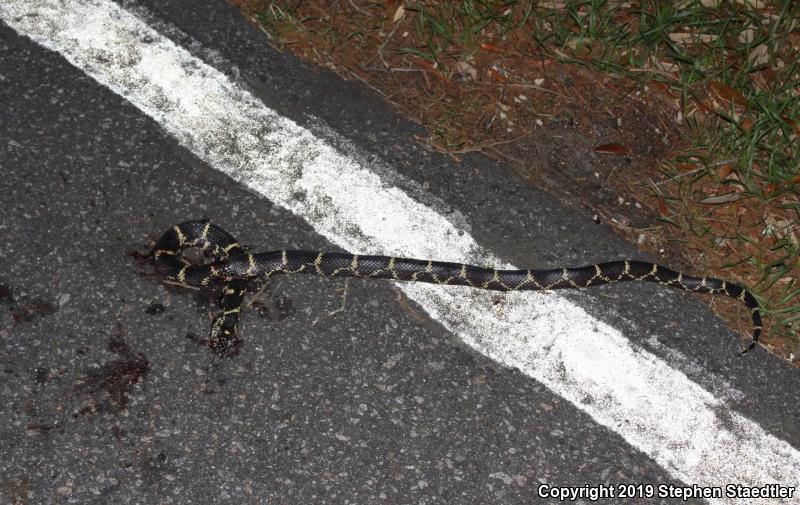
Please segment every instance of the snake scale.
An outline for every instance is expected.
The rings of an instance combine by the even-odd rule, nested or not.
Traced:
[[[622,281],[652,282],[688,291],[723,295],[740,300],[750,311],[754,326],[752,341],[742,353],[754,348],[762,329],[758,303],[749,291],[738,285],[710,277],[693,277],[650,262],[627,260],[614,261],[574,268],[560,268],[545,270],[500,270],[456,263],[384,256],[374,256],[299,250],[282,250],[252,254],[245,250],[230,233],[206,220],[194,220],[176,225],[164,231],[148,255],[159,274],[169,281],[200,287],[219,281],[226,283],[219,301],[221,313],[213,320],[208,345],[216,354],[225,355],[233,354],[241,341],[235,335],[248,281],[258,278],[266,278],[278,274],[304,273],[330,277],[355,277],[388,279],[448,285],[464,285],[487,290],[507,291],[581,288]],[[198,248],[212,261],[204,264],[195,264],[184,258],[184,250]]]

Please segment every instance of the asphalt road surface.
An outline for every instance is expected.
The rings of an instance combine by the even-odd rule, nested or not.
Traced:
[[[218,358],[201,345],[215,304],[209,294],[163,285],[140,257],[166,227],[191,218],[210,217],[256,251],[289,248],[388,253],[539,268],[573,266],[642,255],[601,226],[514,180],[505,168],[473,155],[458,165],[414,142],[421,130],[399,117],[369,90],[270,49],[263,34],[222,1],[62,2],[0,0],[0,435],[0,503],[592,503],[594,493],[605,493],[602,503],[781,503],[777,498],[730,498],[727,485],[795,496],[800,476],[800,373],[759,348],[738,358],[741,341],[691,295],[655,285],[622,284],[569,292],[502,295],[473,290],[303,276],[277,278],[255,287],[241,329],[244,345],[236,358]],[[548,493],[576,493],[559,500]],[[705,501],[696,494],[721,492]]]

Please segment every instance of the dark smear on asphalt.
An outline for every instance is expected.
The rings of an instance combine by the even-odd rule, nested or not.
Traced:
[[[141,381],[149,371],[150,363],[142,352],[135,353],[124,340],[122,334],[122,328],[118,324],[118,333],[109,340],[108,350],[121,357],[96,368],[85,370],[85,376],[76,385],[78,390],[88,394],[89,398],[84,406],[73,417],[78,417],[86,414],[109,413],[117,413],[127,409],[130,391],[133,385]]]
[[[10,313],[14,326],[21,323],[31,322],[37,318],[52,314],[58,311],[58,308],[54,305],[41,298],[35,297],[27,297],[15,298],[13,292],[9,286],[0,282],[0,304],[7,306]]]

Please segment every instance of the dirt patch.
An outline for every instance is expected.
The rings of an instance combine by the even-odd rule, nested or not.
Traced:
[[[464,153],[480,152],[512,167],[522,182],[545,190],[610,227],[664,264],[694,275],[709,275],[749,286],[759,286],[763,272],[751,265],[753,258],[770,258],[769,252],[758,246],[764,218],[753,200],[743,200],[741,206],[709,208],[706,202],[688,208],[680,197],[696,166],[708,172],[705,160],[680,174],[665,174],[664,159],[674,160],[691,151],[685,118],[686,109],[696,108],[713,117],[714,104],[704,98],[688,107],[685,96],[657,80],[623,72],[601,71],[587,62],[604,47],[590,43],[576,46],[568,54],[519,29],[504,32],[496,17],[484,25],[459,25],[476,19],[466,12],[450,25],[439,25],[454,4],[435,2],[281,2],[262,0],[228,0],[240,8],[248,19],[266,28],[275,46],[337,73],[345,79],[361,81],[381,95],[402,114],[425,127],[430,134],[419,141],[458,160]],[[749,313],[734,300],[720,301],[714,296],[710,306],[745,338],[751,333]],[[800,358],[798,341],[784,330],[773,332],[768,320],[763,341],[778,354]],[[732,222],[737,225],[732,232],[755,237],[752,247],[711,235],[703,230]],[[703,181],[705,192],[697,201],[726,194],[728,182],[711,178]],[[741,213],[745,218],[726,216],[708,219],[709,212]],[[620,11],[621,23],[637,23],[635,19]],[[691,89],[692,98],[707,93],[703,90]],[[567,30],[579,30],[566,19]],[[692,220],[693,216],[703,216],[700,225]]]

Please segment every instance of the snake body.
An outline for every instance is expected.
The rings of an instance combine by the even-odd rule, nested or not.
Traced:
[[[627,260],[612,261],[574,268],[560,268],[544,270],[499,270],[458,263],[383,256],[298,250],[282,250],[252,254],[245,250],[230,233],[206,220],[195,220],[175,225],[164,232],[157,241],[149,256],[159,274],[169,281],[200,287],[216,282],[226,283],[219,301],[221,313],[213,320],[208,345],[216,354],[225,355],[233,353],[241,342],[235,335],[248,281],[280,274],[304,273],[330,277],[355,277],[387,279],[449,285],[463,285],[481,289],[501,291],[541,290],[581,288],[622,281],[652,282],[688,291],[723,295],[740,300],[750,311],[754,326],[752,341],[743,353],[754,348],[762,329],[758,302],[749,291],[738,285],[711,277],[693,277],[650,262]],[[213,259],[209,264],[195,264],[184,258],[184,251],[195,247]]]

